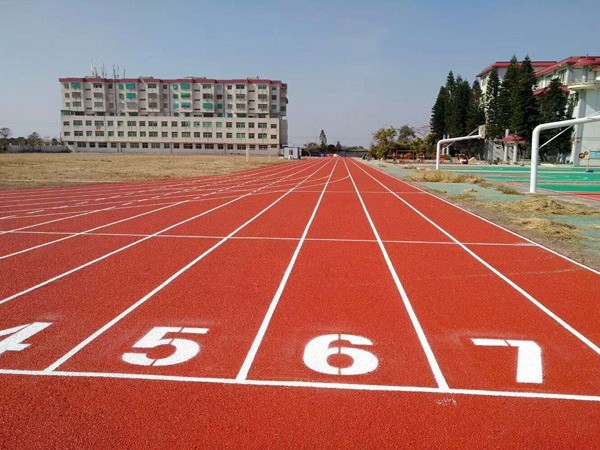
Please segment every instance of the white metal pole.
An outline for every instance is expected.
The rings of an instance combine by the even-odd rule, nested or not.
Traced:
[[[537,179],[537,171],[539,152],[539,142],[540,132],[547,129],[560,128],[572,125],[596,121],[600,121],[600,114],[598,115],[590,116],[583,118],[560,121],[541,124],[535,127],[532,134],[531,166],[530,187],[529,193],[533,194],[536,193]]]
[[[442,144],[452,143],[453,142],[466,140],[477,139],[483,139],[484,136],[474,135],[472,136],[468,136],[458,137],[454,138],[442,139],[437,143],[436,148],[436,170],[439,170],[440,164],[440,158],[441,148]]]

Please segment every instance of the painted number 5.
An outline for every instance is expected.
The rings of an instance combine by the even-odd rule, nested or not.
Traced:
[[[198,355],[202,347],[196,342],[188,339],[174,338],[163,338],[168,333],[205,334],[208,332],[208,328],[172,327],[154,327],[141,339],[132,346],[135,348],[150,349],[165,345],[169,345],[173,346],[175,350],[170,356],[158,359],[153,359],[148,357],[147,353],[124,353],[122,356],[123,361],[131,364],[145,366],[166,366],[179,364],[187,361]]]
[[[378,365],[378,360],[376,356],[368,351],[363,349],[350,347],[344,347],[337,345],[331,345],[337,341],[346,341],[353,345],[373,345],[369,339],[360,336],[344,334],[329,334],[316,337],[309,342],[306,347],[304,352],[303,361],[310,369],[324,374],[337,375],[361,375],[374,371]],[[350,365],[346,367],[337,367],[330,364],[328,360],[331,356],[340,354],[350,357],[352,361]]]

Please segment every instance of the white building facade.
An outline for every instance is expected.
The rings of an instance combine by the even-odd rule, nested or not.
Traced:
[[[576,56],[557,61],[532,61],[537,81],[535,95],[541,95],[546,91],[552,79],[557,78],[562,82],[564,90],[569,93],[569,99],[574,106],[572,115],[574,119],[600,114],[600,56]],[[585,164],[600,165],[600,122],[591,122],[581,125],[574,126],[572,137],[572,145],[570,149],[565,149],[565,153],[570,153],[570,159],[575,165],[579,165],[579,155],[584,156]],[[484,96],[491,71],[496,70],[500,79],[502,79],[510,62],[496,62],[485,69],[478,75]]]
[[[72,151],[99,152],[184,153],[230,154],[249,151],[256,154],[276,152],[287,144],[288,137],[287,114],[287,84],[278,81],[255,78],[224,80],[202,78],[158,79],[150,77],[113,79],[84,77],[84,78],[60,78],[62,98],[61,119],[61,138]]]

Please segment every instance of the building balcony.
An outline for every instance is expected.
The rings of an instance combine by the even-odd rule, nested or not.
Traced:
[[[578,91],[589,90],[597,90],[600,85],[600,80],[588,80],[583,78],[581,79],[576,79],[569,82],[568,86],[570,90]]]

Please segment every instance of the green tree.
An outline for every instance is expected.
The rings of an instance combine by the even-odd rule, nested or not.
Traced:
[[[493,139],[498,139],[503,137],[504,131],[502,127],[500,116],[499,96],[500,88],[500,81],[496,70],[494,69],[490,74],[487,84],[485,98],[486,134]]]
[[[446,132],[453,137],[462,136],[467,134],[466,126],[467,114],[471,92],[470,91],[470,86],[467,80],[463,80],[459,75],[455,82],[454,90],[450,97],[446,126]]]
[[[511,129],[512,133],[511,125],[513,113],[513,108],[515,103],[516,93],[518,87],[520,72],[516,56],[513,56],[502,81],[498,98],[498,124],[502,131],[501,135],[503,138],[505,129]]]
[[[370,152],[373,157],[381,158],[386,156],[394,151],[397,137],[397,130],[391,126],[387,128],[382,128],[376,131],[373,135],[374,144],[372,146]]]
[[[321,130],[321,131],[319,135],[318,142],[320,146],[322,151],[325,151],[327,146],[327,139],[324,130]]]
[[[532,132],[538,122],[538,108],[537,101],[533,93],[536,83],[535,71],[528,56],[526,56],[519,68],[518,76],[516,84],[512,93],[512,106],[510,128],[512,132],[521,136],[528,140],[531,138]]]
[[[438,140],[443,138],[446,128],[446,111],[449,101],[449,94],[447,89],[443,86],[441,86],[436,101],[432,109],[432,113],[430,121],[430,131]]]
[[[412,141],[416,136],[415,130],[410,126],[408,125],[403,125],[398,129],[397,133],[398,141],[400,142],[404,142],[406,143]]]
[[[539,103],[539,119],[540,123],[552,122],[570,119],[568,112],[568,94],[562,90],[562,83],[558,78],[554,78],[551,82],[546,92],[542,94]],[[540,157],[544,160],[548,160],[549,155],[553,155],[566,154],[570,153],[570,143],[572,132],[569,129],[561,134],[549,143],[540,149]],[[542,142],[546,142],[563,131],[563,128],[542,131],[540,137]]]

